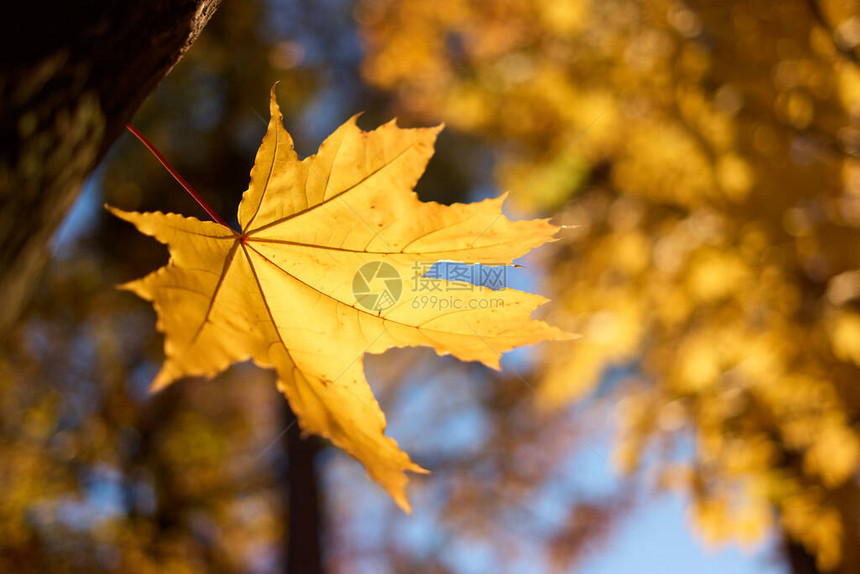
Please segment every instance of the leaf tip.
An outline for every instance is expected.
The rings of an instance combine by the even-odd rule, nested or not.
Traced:
[[[405,483],[403,487],[395,491],[388,490],[394,501],[401,510],[408,515],[412,515],[412,507],[406,494]],[[431,472],[416,464],[410,462],[409,466],[404,468],[404,470],[414,473],[427,475]]]
[[[107,203],[103,203],[103,208],[110,213],[115,216],[124,219],[123,214],[130,213],[123,210],[110,205]]]
[[[165,361],[161,369],[153,380],[150,386],[149,393],[154,394],[162,390],[171,384],[178,378],[178,374],[169,361]]]
[[[501,359],[501,355],[496,354],[493,350],[494,354],[492,358],[488,360],[483,360],[480,362],[487,367],[495,371],[500,372],[502,371]]]
[[[282,119],[282,115],[277,101],[277,88],[279,84],[279,81],[276,81],[272,86],[270,92],[270,117],[273,119],[277,118],[280,120]]]
[[[412,516],[412,509],[411,505],[408,500],[405,496],[397,496],[394,500],[398,507],[406,514]]]

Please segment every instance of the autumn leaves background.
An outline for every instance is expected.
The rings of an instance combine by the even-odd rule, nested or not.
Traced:
[[[548,216],[570,227],[511,280],[555,300],[541,317],[584,338],[511,355],[500,374],[419,351],[400,350],[367,360],[367,376],[389,419],[389,432],[432,476],[413,481],[414,518],[404,518],[348,458],[327,449],[317,459],[324,476],[326,565],[333,571],[442,571],[599,570],[601,553],[656,489],[672,490],[689,503],[690,531],[710,546],[737,542],[770,555],[774,570],[851,572],[857,569],[858,360],[860,349],[856,103],[860,78],[856,6],[849,2],[546,2],[539,0],[434,3],[368,0],[355,3],[225,3],[200,40],[134,120],[222,215],[233,213],[266,122],[265,93],[279,79],[283,115],[303,157],[355,111],[366,130],[397,116],[401,126],[448,125],[417,191],[422,200],[473,201],[510,190],[516,217]],[[275,439],[285,424],[271,375],[243,364],[213,382],[187,380],[151,398],[145,390],[164,354],[150,309],[110,286],[141,276],[167,262],[162,247],[99,212],[102,200],[128,209],[204,215],[130,137],[116,148],[57,242],[57,258],[2,362],[0,456],[20,472],[0,474],[5,497],[0,510],[0,560],[56,570],[70,564],[96,571],[276,571],[290,520],[283,488],[287,458]],[[672,552],[648,568],[672,570]],[[612,468],[630,473],[607,485]],[[723,559],[702,557],[697,572]]]

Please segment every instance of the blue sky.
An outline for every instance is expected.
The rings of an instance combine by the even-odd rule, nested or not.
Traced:
[[[626,573],[649,574],[783,574],[787,571],[770,558],[768,540],[752,551],[743,551],[736,545],[727,546],[715,551],[708,551],[693,535],[691,528],[687,525],[685,503],[679,495],[666,494],[635,510],[621,522],[612,535],[604,549],[585,563],[581,572],[588,574],[621,574]]]

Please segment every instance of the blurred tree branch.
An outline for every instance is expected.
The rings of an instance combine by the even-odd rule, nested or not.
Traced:
[[[0,110],[0,243],[0,334],[17,318],[45,260],[48,241],[74,201],[84,180],[97,166],[139,106],[194,42],[221,0],[157,0],[145,3],[111,3],[88,0],[50,6],[34,3],[20,5],[14,17],[9,12],[0,21]]]

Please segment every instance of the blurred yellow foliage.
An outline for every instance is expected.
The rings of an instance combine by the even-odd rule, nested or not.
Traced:
[[[564,356],[546,357],[542,393],[558,407],[579,398],[601,383],[608,367],[626,367],[630,373],[617,409],[621,423],[615,460],[623,469],[635,470],[646,446],[680,431],[696,437],[691,471],[674,477],[692,497],[693,521],[708,541],[757,541],[772,525],[814,557],[820,570],[860,571],[857,537],[860,361],[860,133],[851,120],[860,114],[860,16],[854,1],[824,0],[804,3],[596,0],[567,3],[544,0],[458,0],[440,5],[394,0],[364,0],[358,10],[367,51],[363,69],[367,80],[395,94],[398,113],[448,125],[503,145],[495,175],[501,188],[511,190],[523,210],[550,211],[563,204],[560,221],[573,227],[560,243],[549,281],[558,293],[554,320],[586,336]]]

